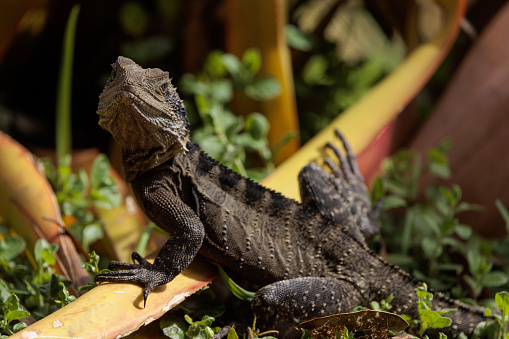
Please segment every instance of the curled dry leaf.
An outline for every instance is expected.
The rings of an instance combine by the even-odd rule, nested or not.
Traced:
[[[26,149],[7,135],[0,132],[0,214],[14,231],[25,239],[27,243],[27,250],[33,255],[34,244],[40,237],[59,246],[59,250],[56,256],[57,261],[55,267],[57,273],[62,275],[72,282],[74,287],[89,283],[89,274],[80,267],[82,262],[70,237],[63,232],[60,225],[63,225],[59,208],[54,194],[50,185],[43,174],[38,170],[32,154]]]
[[[403,330],[409,325],[401,316],[387,312],[371,310],[363,310],[357,312],[337,314],[319,318],[303,322],[297,326],[300,329],[305,329],[311,332],[313,338],[334,338],[337,329],[342,334],[345,326],[350,332],[364,332],[363,337],[377,339],[387,338],[388,331],[398,332]]]

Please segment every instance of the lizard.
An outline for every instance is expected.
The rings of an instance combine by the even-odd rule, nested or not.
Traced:
[[[171,281],[190,264],[195,256],[200,255],[229,269],[248,281],[261,286],[250,304],[261,328],[279,330],[281,338],[298,337],[294,319],[306,320],[321,316],[349,311],[358,305],[368,306],[370,300],[381,300],[393,294],[393,311],[418,318],[416,288],[422,284],[402,270],[389,264],[367,247],[366,240],[378,232],[377,217],[379,208],[371,206],[366,187],[349,144],[340,132],[335,132],[343,146],[343,152],[330,142],[324,146],[333,152],[324,161],[330,172],[313,162],[301,169],[298,180],[302,198],[300,203],[243,177],[215,161],[190,140],[190,126],[184,105],[166,72],[156,68],[143,68],[128,58],[118,57],[112,68],[112,74],[100,96],[97,112],[100,126],[110,132],[121,145],[124,175],[143,211],[154,223],[171,234],[153,262],[149,262],[136,252],[132,252],[133,263],[109,262],[110,271],[96,276],[96,282],[131,283],[142,286],[144,303],[154,288]],[[456,312],[446,316],[452,318],[452,326],[439,330],[454,338],[461,333],[471,334],[477,323],[485,320],[482,308],[472,307],[434,291],[433,308],[457,308]],[[337,165],[331,158],[336,157]]]

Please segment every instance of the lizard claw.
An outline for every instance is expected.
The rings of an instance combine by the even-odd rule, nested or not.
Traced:
[[[325,163],[331,170],[333,176],[334,176],[344,183],[345,189],[349,191],[354,202],[351,206],[355,206],[361,210],[356,217],[361,219],[365,214],[369,220],[362,221],[358,220],[356,222],[360,227],[362,233],[366,239],[369,239],[379,232],[377,220],[383,202],[379,201],[372,207],[369,197],[368,191],[352,150],[346,139],[340,131],[335,129],[335,135],[341,142],[345,152],[340,151],[336,146],[329,142],[325,147],[330,149],[335,155],[339,163],[339,167],[331,158],[326,158]]]
[[[132,260],[139,263],[127,263],[114,261],[110,262],[108,267],[111,271],[98,274],[94,280],[97,282],[130,283],[143,286],[144,308],[146,304],[148,296],[155,287],[162,285],[172,280],[171,275],[164,269],[149,262],[134,251],[132,255]]]
[[[137,252],[133,252],[131,256],[133,262],[138,262],[139,264],[146,265],[150,265],[150,263]]]
[[[347,179],[348,180],[356,180],[364,183],[364,180],[360,171],[357,164],[354,153],[345,137],[340,131],[336,129],[335,132],[336,137],[340,139],[346,154],[346,157],[336,146],[329,142],[327,143],[325,147],[331,149],[334,153],[338,159],[342,172]],[[338,170],[336,165],[336,168],[332,168],[335,172]]]

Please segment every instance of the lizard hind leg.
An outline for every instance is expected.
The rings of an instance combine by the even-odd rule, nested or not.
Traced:
[[[299,183],[302,202],[308,206],[316,210],[323,216],[332,222],[333,227],[329,228],[332,233],[337,232],[338,229],[357,239],[360,243],[364,243],[365,239],[354,218],[361,218],[361,224],[370,222],[367,217],[358,215],[357,210],[352,208],[352,202],[354,201],[351,188],[344,178],[338,178],[328,173],[322,168],[315,163],[310,163],[303,168],[299,174]]]
[[[331,150],[337,158],[340,167],[337,166],[333,159],[327,157],[324,161],[331,171],[333,176],[338,180],[343,180],[350,190],[351,196],[349,200],[351,208],[351,213],[365,238],[368,240],[380,232],[377,223],[382,204],[382,199],[371,206],[370,197],[363,177],[360,171],[354,154],[348,142],[344,136],[339,130],[335,130],[335,134],[342,144],[345,151],[346,156],[333,144],[329,142],[325,147]]]
[[[358,292],[353,285],[342,280],[332,278],[304,277],[275,282],[258,290],[253,299],[251,305],[253,312],[257,318],[257,323],[261,330],[279,330],[278,338],[293,338],[300,337],[296,327],[295,319],[303,321],[327,315],[350,311],[362,301]]]
[[[303,203],[316,210],[323,216],[334,222],[343,231],[349,234],[361,243],[377,234],[379,230],[376,221],[379,207],[372,208],[368,192],[352,151],[347,142],[340,132],[336,130],[336,136],[342,141],[346,155],[330,142],[324,147],[331,149],[337,159],[339,166],[335,163],[333,159],[328,157],[324,160],[326,166],[330,168],[330,174],[315,163],[311,163],[304,167],[299,174],[299,181],[301,196]]]

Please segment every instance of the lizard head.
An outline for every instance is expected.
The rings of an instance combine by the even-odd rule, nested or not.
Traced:
[[[122,145],[123,151],[124,168],[126,175],[132,177],[160,164],[176,155],[187,151],[186,147],[189,137],[189,124],[184,105],[170,81],[169,74],[159,69],[144,69],[128,58],[120,56],[113,65],[111,76],[100,96],[98,109],[99,125],[111,133],[114,138]],[[128,175],[128,171],[136,173]]]

